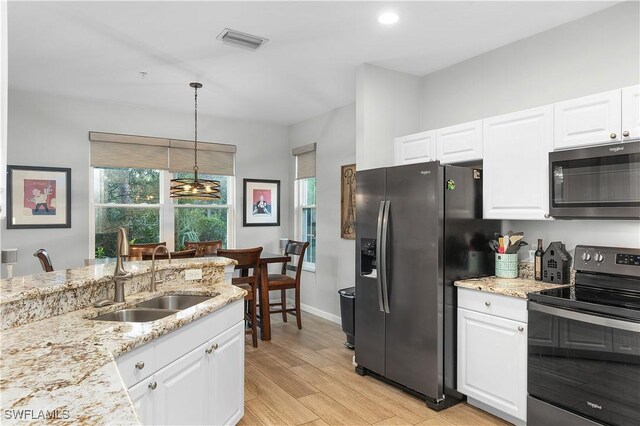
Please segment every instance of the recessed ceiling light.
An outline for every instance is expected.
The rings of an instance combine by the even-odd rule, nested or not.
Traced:
[[[378,18],[378,22],[384,25],[391,25],[397,23],[399,19],[399,17],[396,13],[392,12],[385,12],[381,14],[380,14]]]

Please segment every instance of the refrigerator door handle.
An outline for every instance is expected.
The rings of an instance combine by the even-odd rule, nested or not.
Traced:
[[[382,261],[382,252],[381,248],[382,234],[382,227],[384,215],[385,207],[385,201],[380,201],[379,211],[378,216],[377,224],[376,247],[377,271],[376,280],[378,297],[379,309],[382,313],[384,311],[382,292],[382,276],[383,272]]]
[[[384,215],[382,224],[381,249],[382,256],[381,263],[382,288],[383,306],[385,313],[390,313],[389,304],[388,273],[387,275],[387,259],[388,237],[389,228],[388,227],[390,205],[390,201],[385,201]]]

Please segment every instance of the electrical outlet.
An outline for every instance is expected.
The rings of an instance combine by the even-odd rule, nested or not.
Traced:
[[[201,280],[202,278],[202,269],[189,269],[185,270],[185,280]]]

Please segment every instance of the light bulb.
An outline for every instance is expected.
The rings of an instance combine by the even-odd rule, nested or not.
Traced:
[[[392,12],[385,12],[381,14],[380,14],[378,18],[378,22],[384,25],[391,25],[397,23],[399,19],[399,17],[396,13]]]

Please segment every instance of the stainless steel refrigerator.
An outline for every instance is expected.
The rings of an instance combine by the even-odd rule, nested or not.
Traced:
[[[482,220],[482,171],[478,169],[440,165],[438,161],[356,172],[356,282],[355,347],[356,373],[376,376],[422,398],[434,409],[441,409],[458,402],[462,395],[455,390],[456,340],[456,292],[452,284],[454,280],[493,274],[493,256],[487,243],[500,229],[500,221]]]

